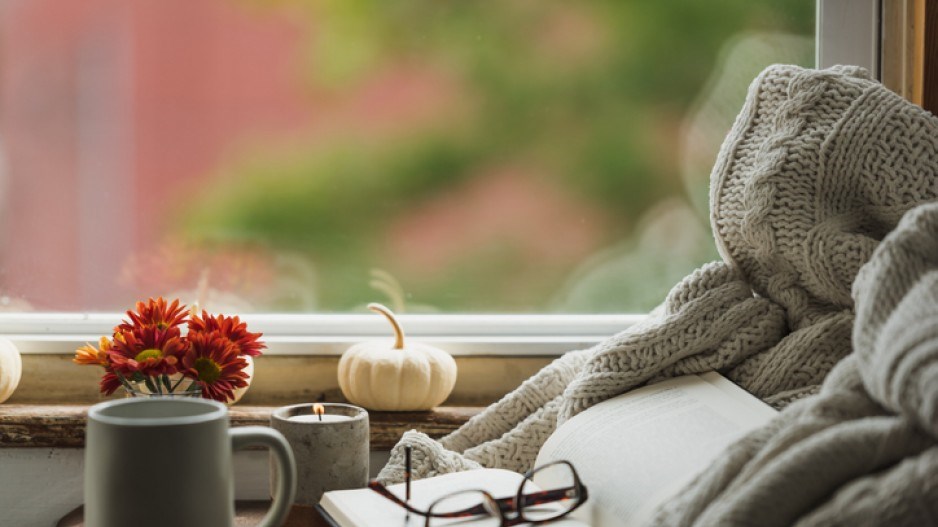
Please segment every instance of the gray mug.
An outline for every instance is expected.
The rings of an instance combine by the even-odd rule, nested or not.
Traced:
[[[234,487],[231,450],[251,445],[266,445],[274,454],[279,466],[280,481],[270,509],[261,522],[261,526],[280,526],[285,519],[293,501],[296,483],[295,466],[291,449],[281,434],[269,428],[258,426],[230,428],[227,409],[222,403],[203,399],[158,397],[109,401],[94,405],[89,409],[86,437],[84,492],[85,496],[84,519],[88,527],[166,526],[183,527],[228,527],[234,524]]]

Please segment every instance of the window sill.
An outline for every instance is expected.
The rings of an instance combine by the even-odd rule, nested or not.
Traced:
[[[250,388],[237,406],[280,406],[305,402],[345,402],[338,384],[338,368],[339,356],[290,356],[266,354],[255,359],[255,373]],[[97,390],[103,370],[90,366],[78,366],[72,362],[73,355],[23,354],[23,373],[19,385],[7,404],[45,405],[76,404],[93,404],[102,400]],[[554,359],[550,356],[492,357],[480,356],[456,356],[456,362],[459,371],[456,386],[444,406],[487,406],[512,390]]]
[[[0,448],[80,448],[84,447],[85,424],[88,406],[82,405],[34,405],[6,404],[0,406]],[[385,451],[390,449],[406,430],[417,429],[437,439],[455,430],[473,416],[481,411],[481,407],[440,407],[428,412],[370,412],[371,440],[370,446],[373,451]],[[277,407],[271,406],[235,406],[230,408],[231,426],[268,425],[271,412]]]
[[[586,348],[643,320],[643,315],[450,315],[402,315],[400,319],[409,339],[433,344],[454,355],[459,371],[456,385],[445,406],[485,406],[499,399],[564,352]],[[255,314],[242,317],[252,330],[262,332],[269,349],[255,361],[255,379],[241,403],[245,405],[275,406],[313,401],[342,402],[337,377],[337,367],[340,355],[354,343],[369,340],[390,341],[391,333],[386,321],[375,315],[333,315]],[[0,335],[11,340],[22,353],[24,375],[8,404],[92,404],[101,400],[96,390],[102,371],[93,367],[78,367],[71,361],[75,349],[86,343],[96,343],[100,335],[109,335],[122,314],[56,313],[0,313]]]

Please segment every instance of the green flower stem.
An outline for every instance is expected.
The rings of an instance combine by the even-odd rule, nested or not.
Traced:
[[[170,391],[170,392],[174,392],[180,385],[182,382],[186,377],[185,376],[181,376],[177,382],[173,385]]]
[[[149,390],[153,393],[161,393],[161,389],[159,391],[156,385],[154,385],[152,378],[148,376],[147,375],[144,379],[145,384]]]
[[[168,375],[164,374],[160,376],[160,378],[167,391],[166,393],[170,393],[169,394],[173,393],[174,389],[171,385]]]
[[[133,386],[130,384],[122,374],[116,371],[114,373],[121,383],[128,391],[132,393],[134,390]]]

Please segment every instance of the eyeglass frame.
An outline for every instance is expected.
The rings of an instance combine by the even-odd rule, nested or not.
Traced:
[[[466,489],[442,496],[430,504],[427,511],[420,511],[397,496],[377,480],[370,480],[368,487],[411,513],[426,517],[426,527],[430,527],[430,518],[466,518],[493,512],[482,503],[463,510],[442,513],[431,513],[433,507],[442,500],[458,494],[469,492],[479,492],[497,506],[501,527],[509,527],[526,522],[535,525],[555,521],[568,515],[588,500],[587,486],[583,485],[576,470],[570,462],[565,460],[559,460],[533,468],[525,473],[517,493],[514,497],[494,498],[487,491],[480,489]],[[543,491],[525,495],[523,492],[526,481],[533,481],[532,476],[540,470],[559,464],[565,464],[570,468],[574,479],[573,486]],[[518,507],[524,497],[526,506],[560,501],[573,490],[577,490],[578,502],[558,516],[537,520],[528,519],[524,517],[523,507]],[[516,513],[514,517],[508,517],[505,513]],[[528,502],[534,496],[536,501]]]

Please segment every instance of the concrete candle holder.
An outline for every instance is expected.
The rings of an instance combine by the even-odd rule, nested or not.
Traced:
[[[369,421],[367,411],[357,406],[335,403],[321,403],[324,410],[321,422],[313,411],[314,404],[299,404],[280,408],[271,413],[271,427],[283,434],[291,446],[296,460],[297,486],[295,504],[309,506],[318,504],[324,492],[334,490],[360,488],[367,484],[369,473]],[[275,494],[276,466],[271,462],[271,494]]]

